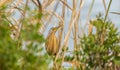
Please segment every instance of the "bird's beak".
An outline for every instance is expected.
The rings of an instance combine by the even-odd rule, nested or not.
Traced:
[[[59,25],[57,28],[58,31],[62,26],[63,28],[63,25]]]
[[[59,26],[55,29],[58,30],[62,27],[60,26]]]

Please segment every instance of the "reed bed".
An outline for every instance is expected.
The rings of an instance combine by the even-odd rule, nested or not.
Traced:
[[[83,57],[79,55],[78,56],[76,52],[81,50],[80,41],[83,36],[86,32],[86,28],[88,32],[88,35],[91,34],[93,26],[90,23],[90,18],[94,5],[94,4],[96,0],[92,0],[91,4],[88,11],[86,19],[86,22],[84,23],[82,23],[81,18],[81,12],[83,8],[85,5],[85,0],[49,0],[14,0],[16,1],[9,0],[5,0],[0,2],[0,7],[5,4],[9,4],[9,7],[6,12],[10,12],[6,14],[12,14],[16,16],[14,16],[6,17],[6,20],[10,22],[10,26],[12,27],[14,32],[15,32],[15,36],[13,36],[19,40],[20,38],[21,29],[25,27],[21,25],[25,24],[23,22],[23,20],[28,18],[29,24],[33,24],[39,23],[41,26],[38,32],[41,34],[43,34],[46,36],[49,32],[49,26],[52,27],[56,27],[62,25],[64,26],[59,30],[58,31],[56,35],[57,35],[60,49],[59,50],[59,51],[53,60],[54,64],[53,67],[55,70],[64,69],[62,68],[66,66],[63,66],[64,62],[66,62],[72,65],[71,68],[76,69],[82,67],[83,70],[85,67],[86,66],[76,59],[79,57],[81,58]],[[105,14],[104,23],[107,19],[109,11],[112,1],[112,0],[109,1],[109,5],[106,5],[106,0],[102,0],[104,9],[106,11]],[[72,54],[74,58],[71,60],[70,61],[66,60],[66,53],[70,53],[68,56]],[[32,17],[32,13],[42,15],[42,18],[34,18]],[[71,46],[70,47],[69,42],[71,39],[72,41],[73,46]],[[71,51],[70,52],[69,48],[73,47],[75,48]],[[68,16],[68,12],[70,12],[69,16],[70,20],[67,20]],[[59,59],[61,59],[60,64],[59,61],[58,63]],[[29,9],[31,9],[31,12],[29,12]],[[84,24],[83,28],[82,26],[81,28],[82,24]],[[17,15],[15,15],[16,13],[17,11]],[[45,33],[46,31],[46,35]],[[71,3],[73,4],[70,4]]]

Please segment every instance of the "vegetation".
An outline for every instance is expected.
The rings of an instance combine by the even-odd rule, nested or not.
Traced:
[[[120,33],[111,20],[108,20],[109,11],[112,1],[113,0],[110,0],[110,1],[107,7],[106,2],[107,1],[103,0],[103,4],[106,12],[105,11],[105,16],[100,14],[93,19],[90,19],[90,15],[92,11],[92,9],[94,5],[95,0],[92,0],[92,2],[90,6],[86,20],[85,26],[82,26],[81,21],[81,11],[84,5],[84,0],[72,0],[71,4],[65,0],[42,0],[44,1],[38,0],[27,0],[23,1],[19,0],[2,0],[4,1],[0,1],[0,70],[119,70],[120,68]],[[58,31],[57,28],[54,33],[53,32],[55,38],[50,38],[46,39],[46,35],[50,35],[45,33],[48,32],[57,27],[61,27]],[[54,46],[52,44],[56,44],[59,48],[59,52],[54,49],[55,53],[49,50],[54,50],[50,48]],[[70,13],[70,17],[66,19],[67,15],[66,11],[67,9]],[[72,45],[75,45],[73,46],[69,45],[69,41],[71,41],[72,39]],[[52,53],[55,55],[53,56],[48,54],[47,52],[48,51],[50,52],[48,53]],[[53,40],[57,42],[57,44],[51,40],[47,40],[49,39],[55,39]],[[46,51],[46,49],[47,45],[51,47]],[[46,41],[49,41],[46,46],[45,45]],[[64,65],[65,62],[69,64]],[[72,51],[70,48],[73,47]],[[59,12],[57,12],[58,10],[59,8]],[[51,27],[51,29],[48,28]],[[70,65],[69,67],[67,66]]]
[[[20,22],[19,23],[16,19],[13,21],[16,21],[16,24],[11,22],[9,18],[10,17],[14,14],[8,13],[10,14],[6,14],[6,10],[9,10],[7,6],[10,4],[7,5],[5,4],[1,7],[1,11],[0,12],[4,12],[0,14],[0,23],[1,21],[0,26],[0,70],[25,70],[23,69],[28,70],[46,70],[48,69],[49,61],[50,63],[49,59],[50,59],[46,53],[43,56],[43,52],[44,48],[42,45],[45,41],[45,39],[44,39],[42,34],[38,34],[40,33],[38,32],[41,25],[41,24],[36,22],[36,23],[33,24],[31,19],[34,18],[35,20],[36,16],[38,19],[38,14],[37,16],[36,13],[32,14],[34,16],[33,18],[30,14],[31,17],[29,19],[29,15],[28,17],[23,17],[23,20],[22,17]],[[22,27],[19,28],[20,24],[21,22]],[[28,13],[31,13],[31,10],[29,10],[30,12]],[[25,9],[26,11],[29,9]],[[41,16],[39,17],[40,19],[41,17]]]
[[[89,65],[84,67],[87,69],[94,70],[98,69],[103,70],[103,69],[108,70],[112,70],[116,69],[116,67],[120,65],[120,60],[119,62],[120,56],[120,43],[119,45],[120,41],[120,34],[116,31],[118,31],[117,28],[115,28],[113,23],[109,21],[104,22],[102,18],[99,17],[95,20],[91,21],[91,23],[89,23],[95,27],[95,33],[91,33],[88,35],[86,36],[85,34],[84,36],[81,40],[81,45],[83,52],[81,52],[82,54],[82,58],[83,64],[87,64]]]

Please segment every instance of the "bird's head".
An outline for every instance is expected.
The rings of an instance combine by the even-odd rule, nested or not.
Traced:
[[[54,27],[50,29],[52,30],[50,31],[55,32],[61,28],[61,26],[57,26],[59,27]]]

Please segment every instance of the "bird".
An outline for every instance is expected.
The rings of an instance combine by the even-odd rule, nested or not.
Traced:
[[[54,27],[50,29],[50,32],[49,32],[47,37],[46,38],[45,46],[46,50],[49,55],[56,55],[58,53],[59,49],[59,45],[58,40],[55,34],[56,34],[57,30],[62,26],[57,26],[59,27]]]

